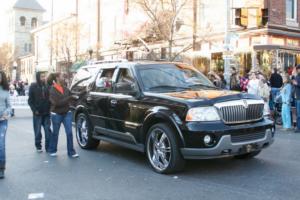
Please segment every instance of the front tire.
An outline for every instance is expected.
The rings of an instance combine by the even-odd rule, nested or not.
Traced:
[[[176,133],[170,126],[164,123],[161,123],[154,125],[149,129],[146,140],[146,151],[148,160],[152,168],[157,172],[163,174],[167,174],[177,172],[183,170],[185,165],[185,161],[182,156],[180,152],[179,144]]]
[[[76,135],[77,141],[80,147],[84,149],[94,149],[98,146],[100,141],[93,138],[92,135],[92,127],[87,117],[84,113],[81,113],[77,116],[76,121]]]

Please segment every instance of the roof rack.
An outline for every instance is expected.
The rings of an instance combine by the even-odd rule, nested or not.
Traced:
[[[88,63],[89,65],[94,64],[98,64],[109,63],[124,62],[128,62],[128,60],[126,59],[121,59],[117,60],[105,60],[91,61]]]

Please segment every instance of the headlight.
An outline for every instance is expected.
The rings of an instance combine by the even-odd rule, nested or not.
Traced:
[[[220,120],[220,117],[215,107],[198,107],[196,108],[191,108],[188,112],[186,117],[186,121],[216,121]]]

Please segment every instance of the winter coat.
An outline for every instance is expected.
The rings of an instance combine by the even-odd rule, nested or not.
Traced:
[[[28,103],[34,115],[46,115],[50,114],[50,109],[49,92],[49,88],[47,85],[47,84],[41,82],[40,79],[40,73],[38,72],[36,76],[36,78],[37,82],[31,84],[29,90],[29,94]]]

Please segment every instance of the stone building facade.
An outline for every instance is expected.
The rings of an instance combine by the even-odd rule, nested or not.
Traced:
[[[33,53],[34,47],[32,36],[30,32],[34,29],[43,24],[43,14],[45,11],[39,3],[35,0],[17,0],[9,12],[9,33],[10,41],[9,41],[12,46],[13,53],[14,57],[14,60],[17,64],[17,66],[14,66],[15,73],[17,74],[16,79],[20,79],[21,67],[20,57],[26,56],[27,55]]]

